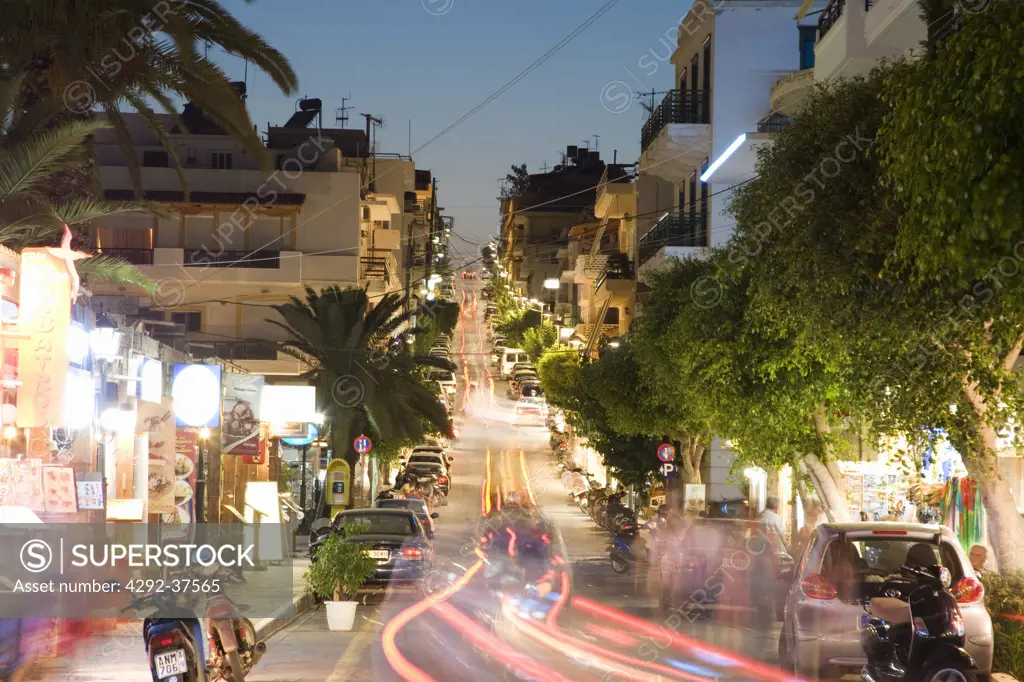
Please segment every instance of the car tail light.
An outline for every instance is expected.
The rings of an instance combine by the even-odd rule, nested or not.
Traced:
[[[405,547],[402,552],[402,558],[409,560],[418,560],[422,559],[423,554],[419,548],[411,547]]]
[[[804,595],[812,599],[830,600],[836,597],[837,593],[836,589],[828,579],[819,574],[812,574],[805,578],[801,583],[801,590]]]
[[[973,603],[981,600],[984,594],[984,589],[982,583],[977,579],[973,577],[964,577],[955,585],[952,591],[958,603]]]

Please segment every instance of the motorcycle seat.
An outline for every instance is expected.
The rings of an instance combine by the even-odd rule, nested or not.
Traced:
[[[871,616],[890,623],[897,624],[909,623],[912,619],[910,605],[908,603],[896,598],[886,597],[877,597],[870,600],[868,610]]]

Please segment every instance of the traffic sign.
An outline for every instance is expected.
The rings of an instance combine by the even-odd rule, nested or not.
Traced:
[[[353,441],[353,446],[357,453],[361,455],[366,455],[372,450],[372,442],[370,438],[364,435],[361,435]]]
[[[660,461],[665,462],[671,462],[674,460],[676,452],[674,446],[669,443],[662,443],[657,450],[657,456]]]
[[[676,474],[676,465],[670,462],[666,462],[661,465],[659,469],[663,477],[667,479],[670,478],[674,478]]]

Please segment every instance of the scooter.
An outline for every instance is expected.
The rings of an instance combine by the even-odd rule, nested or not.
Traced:
[[[963,618],[955,597],[949,590],[951,575],[947,568],[938,566],[923,568],[905,565],[900,567],[900,573],[905,579],[888,579],[877,592],[883,596],[870,599],[865,606],[867,622],[862,632],[861,643],[868,660],[861,672],[863,682],[903,682],[909,680],[924,682],[940,682],[950,680],[973,682],[977,681],[977,666],[965,649],[965,631]]]
[[[208,655],[204,650],[203,624],[198,618],[145,618],[143,624],[143,636],[154,682],[203,682],[219,680],[226,682],[242,682],[266,651],[266,644],[257,640],[255,628],[250,620],[233,616],[236,607],[224,596],[215,596],[208,601],[205,615]],[[137,597],[121,611],[148,607],[160,610],[161,605],[173,605],[173,596],[160,593]]]
[[[640,555],[633,546],[640,531],[633,520],[625,519],[617,525],[613,538],[609,556],[612,570],[619,574],[624,574],[635,568],[639,561],[645,561],[646,557]]]

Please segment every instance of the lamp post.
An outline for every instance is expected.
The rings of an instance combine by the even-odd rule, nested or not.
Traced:
[[[195,507],[196,511],[196,523],[202,523],[206,521],[205,512],[206,476],[205,455],[206,443],[210,436],[210,432],[209,428],[203,427],[200,431],[199,436],[197,464],[197,474],[195,494],[196,503]]]

